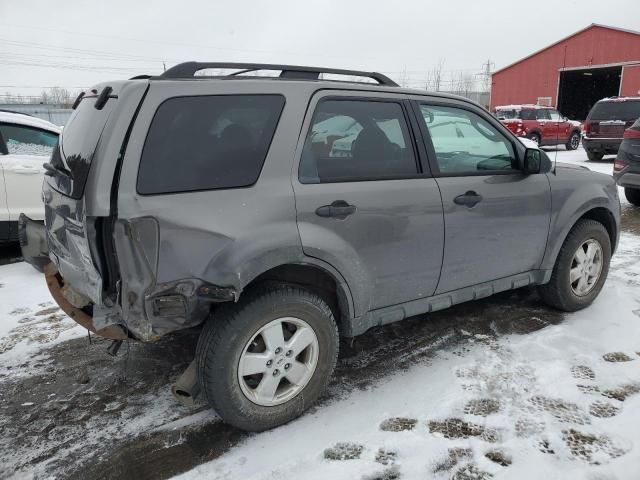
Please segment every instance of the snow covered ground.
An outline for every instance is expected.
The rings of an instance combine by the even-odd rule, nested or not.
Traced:
[[[85,332],[53,307],[41,276],[23,263],[0,266],[0,432],[0,476],[69,476],[81,478],[164,478],[181,472],[184,479],[448,479],[635,479],[640,469],[640,258],[640,211],[624,204],[621,243],[613,259],[608,282],[592,307],[572,315],[561,315],[539,306],[535,293],[524,289],[368,332],[341,359],[328,396],[299,420],[269,432],[248,436],[222,425],[214,414],[201,405],[192,410],[174,405],[168,394],[169,385],[189,358],[167,346],[131,346],[131,355],[114,360],[104,355],[105,342],[86,346]],[[557,161],[579,163],[610,175],[611,162],[588,162],[582,148],[574,152],[557,151]],[[125,384],[109,372],[129,372]]]

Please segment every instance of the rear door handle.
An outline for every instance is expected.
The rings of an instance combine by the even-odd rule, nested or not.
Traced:
[[[355,205],[349,205],[346,201],[342,200],[336,200],[329,205],[321,206],[316,209],[316,214],[321,217],[329,217],[333,218],[344,219],[350,215],[356,212],[357,209]]]
[[[469,207],[473,207],[482,200],[482,196],[478,194],[474,191],[468,191],[464,194],[458,196],[454,198],[454,203],[459,205],[463,205]]]

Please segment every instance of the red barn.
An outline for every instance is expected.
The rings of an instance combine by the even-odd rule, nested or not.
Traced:
[[[631,31],[597,24],[592,25],[493,73],[491,91],[491,110],[500,105],[515,104],[537,104],[554,106],[565,115],[572,119],[584,120],[593,104],[601,98],[615,96],[640,96],[640,32]]]

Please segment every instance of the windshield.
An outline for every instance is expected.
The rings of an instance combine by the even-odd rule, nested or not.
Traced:
[[[640,100],[628,101],[605,101],[596,103],[589,115],[589,120],[594,121],[619,120],[624,122],[635,120],[640,117]]]

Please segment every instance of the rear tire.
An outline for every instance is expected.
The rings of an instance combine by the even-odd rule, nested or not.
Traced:
[[[567,150],[575,150],[579,147],[580,143],[580,134],[577,132],[573,132],[569,138],[569,139],[566,145],[565,145]]]
[[[588,159],[591,161],[601,161],[604,156],[604,154],[599,152],[592,152],[587,150],[586,152],[587,154]]]
[[[257,289],[235,304],[223,304],[204,326],[197,345],[196,358],[200,387],[207,401],[226,423],[247,431],[263,431],[283,424],[297,417],[313,404],[325,389],[336,364],[338,352],[338,330],[331,310],[324,300],[314,293],[298,286],[272,284]],[[311,343],[299,352],[294,345],[303,345],[307,340]],[[297,343],[295,338],[302,339],[304,330],[304,340]]]
[[[640,206],[640,189],[626,187],[625,190],[625,196],[628,201],[635,206]]]
[[[608,232],[602,224],[596,221],[584,219],[580,221],[572,228],[564,242],[557,257],[550,282],[538,288],[540,295],[545,303],[557,309],[568,312],[573,312],[584,308],[590,305],[600,292],[607,277],[611,255],[611,242]],[[586,256],[590,245],[601,253],[598,261],[579,263],[576,259],[579,255],[579,248]],[[582,277],[586,278],[585,282],[586,288],[580,292]],[[592,268],[600,263],[599,269]],[[588,277],[593,274],[590,284]],[[597,270],[597,278],[594,276]],[[577,273],[578,277],[572,277]]]

